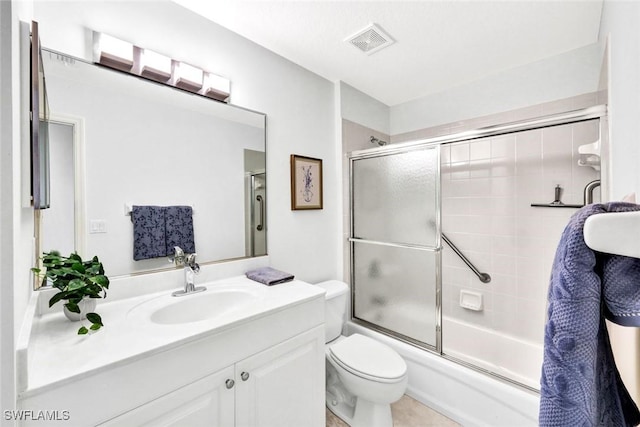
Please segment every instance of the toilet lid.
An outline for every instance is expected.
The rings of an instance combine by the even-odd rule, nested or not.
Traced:
[[[333,358],[345,368],[357,375],[360,373],[370,377],[385,379],[397,379],[403,377],[406,373],[407,366],[404,360],[390,347],[365,336],[358,334],[354,334],[334,344],[329,349]]]

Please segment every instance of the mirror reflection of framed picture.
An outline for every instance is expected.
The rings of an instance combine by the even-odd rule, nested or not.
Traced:
[[[291,169],[291,210],[323,209],[322,164],[322,160],[313,158],[296,155],[291,155],[290,159]]]

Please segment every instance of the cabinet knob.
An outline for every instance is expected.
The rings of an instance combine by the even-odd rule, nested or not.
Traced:
[[[242,372],[240,376],[243,381],[247,381],[249,378],[250,374],[247,372]]]
[[[233,388],[235,384],[234,380],[230,379],[227,379],[225,383],[227,389],[229,389]]]

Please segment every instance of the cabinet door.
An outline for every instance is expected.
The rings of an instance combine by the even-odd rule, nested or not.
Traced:
[[[228,389],[225,382],[229,379],[233,380],[234,371],[233,367],[229,367],[212,374],[112,419],[100,425],[109,427],[120,426],[147,426],[151,427],[170,426],[187,426],[191,427],[210,426],[228,427],[234,425],[234,387]],[[169,375],[179,375],[178,371]]]
[[[236,364],[236,427],[325,427],[325,384],[324,327],[317,327]]]

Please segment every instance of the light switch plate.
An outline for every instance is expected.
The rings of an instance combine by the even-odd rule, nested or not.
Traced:
[[[104,220],[98,219],[100,220],[90,220],[90,224],[89,231],[90,234],[104,233],[108,232],[106,230],[106,221]]]

